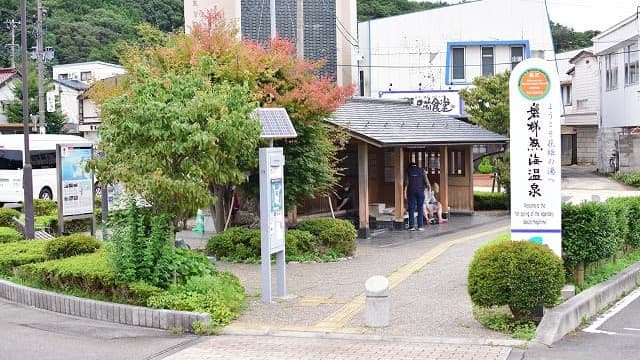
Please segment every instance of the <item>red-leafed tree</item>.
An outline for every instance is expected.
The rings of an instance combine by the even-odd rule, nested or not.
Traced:
[[[201,22],[193,26],[190,34],[163,35],[153,29],[143,27],[141,32],[144,36],[139,45],[126,48],[121,58],[130,75],[129,83],[145,82],[154,79],[154,92],[162,88],[161,83],[168,90],[175,89],[173,81],[178,81],[181,73],[193,79],[193,74],[203,74],[201,82],[220,90],[222,85],[249,88],[248,102],[255,102],[254,106],[286,108],[298,134],[296,139],[283,142],[287,164],[285,168],[286,200],[288,206],[296,205],[303,197],[311,197],[328,192],[335,185],[340,174],[336,154],[344,143],[345,135],[329,126],[323,121],[354,92],[352,87],[337,87],[330,80],[315,75],[321,64],[308,62],[295,56],[293,44],[276,38],[267,46],[239,39],[235,28],[225,21],[221,13],[211,10],[203,14]],[[249,146],[255,155],[253,160],[220,165],[218,169],[231,170],[226,177],[218,174],[173,174],[183,179],[206,182],[211,206],[216,216],[216,229],[224,227],[224,192],[228,185],[242,183],[238,170],[254,170],[257,158],[257,141],[232,142],[219,140],[209,146],[216,153],[215,162],[229,161],[225,154],[244,154]],[[138,104],[143,105],[145,96],[150,98],[154,95],[140,91],[133,93],[127,85],[116,89],[96,88],[94,98],[106,104],[103,108],[119,116],[127,116],[127,111],[118,111],[127,107],[121,95],[135,96]],[[196,117],[207,117],[214,120],[224,118],[227,106],[211,106],[209,115],[200,103]],[[190,201],[181,190],[176,198],[191,206],[202,206],[202,196],[190,196],[198,202]],[[156,177],[171,173],[167,168],[151,173]],[[127,131],[131,123],[121,122],[123,128],[115,130]],[[124,168],[119,166],[111,180],[115,180]],[[108,172],[110,163],[105,162],[101,170]],[[135,128],[147,126],[139,122]],[[192,131],[199,131],[202,127],[194,127]],[[196,195],[201,187],[192,190]],[[111,126],[107,120],[103,126]],[[114,135],[110,140],[118,141]],[[167,101],[172,97],[162,97]],[[194,92],[202,91],[201,87]]]

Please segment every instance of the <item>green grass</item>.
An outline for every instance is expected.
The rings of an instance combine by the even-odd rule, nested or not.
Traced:
[[[511,313],[507,306],[496,306],[489,308],[483,308],[473,305],[473,315],[479,322],[489,329],[503,333],[517,339],[530,341],[535,335],[537,325],[532,321],[516,320]]]
[[[611,259],[602,262],[596,267],[590,267],[585,270],[585,277],[583,286],[577,288],[577,292],[583,291],[591,287],[607,280],[631,265],[639,261],[640,261],[640,248],[627,254],[618,257],[615,262]]]

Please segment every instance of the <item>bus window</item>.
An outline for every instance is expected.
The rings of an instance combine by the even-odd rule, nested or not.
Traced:
[[[20,170],[23,168],[22,151],[18,150],[0,150],[0,170]]]
[[[34,169],[47,169],[56,168],[56,150],[35,150],[30,152],[32,167]]]

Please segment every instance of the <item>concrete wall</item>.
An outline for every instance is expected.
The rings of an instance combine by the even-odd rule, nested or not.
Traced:
[[[580,165],[596,165],[598,156],[597,139],[597,134],[598,130],[597,126],[575,126],[576,133],[577,145],[577,163]]]
[[[620,135],[619,138],[620,167],[620,172],[636,172],[640,171],[640,135]]]
[[[449,42],[479,42],[474,45],[467,46],[466,57],[466,82],[469,83],[481,73],[480,45],[495,46],[494,57],[497,73],[511,68],[510,45],[502,42],[528,41],[531,55],[551,59],[554,54],[549,26],[539,26],[547,20],[544,3],[525,0],[484,0],[374,20],[360,23],[358,29],[361,59],[359,64],[364,71],[366,79],[365,96],[376,96],[379,91],[388,91],[391,83],[393,90],[400,91],[417,90],[421,82],[423,89],[432,90],[451,89],[457,90],[469,85],[449,85],[446,75]]]
[[[71,123],[78,124],[79,122],[79,101],[77,97],[80,93],[78,91],[63,85],[59,83],[55,83],[54,90],[58,99],[60,103],[60,110],[63,114]]]
[[[597,135],[597,147],[598,151],[597,162],[597,168],[598,172],[607,173],[611,172],[612,170],[609,165],[609,159],[611,156],[613,150],[616,149],[616,143],[619,135],[623,130],[619,128],[599,128]]]
[[[14,94],[14,87],[18,84],[18,80],[13,79],[6,84],[0,88],[0,123],[4,123],[8,122],[8,118],[4,109],[3,110],[4,105],[17,99]]]

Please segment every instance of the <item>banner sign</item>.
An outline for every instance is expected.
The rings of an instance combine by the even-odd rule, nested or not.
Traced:
[[[458,92],[459,91],[443,90],[419,90],[415,91],[382,91],[378,92],[379,98],[388,99],[408,99],[413,105],[418,106],[426,110],[440,113],[444,115],[455,116],[462,116],[464,109],[463,102]]]
[[[555,67],[550,63],[541,59],[527,59],[516,66],[511,75],[509,87],[510,101],[510,127],[511,145],[510,149],[511,183],[511,240],[523,240],[535,242],[549,247],[556,255],[561,256],[561,139],[560,112],[562,108],[559,85],[559,81]]]
[[[93,149],[91,144],[80,144],[76,145],[66,144],[57,145],[59,159],[58,164],[58,183],[60,187],[59,193],[62,195],[58,199],[62,206],[62,215],[67,216],[93,214],[93,172],[85,172],[85,167],[88,161],[92,159]]]

